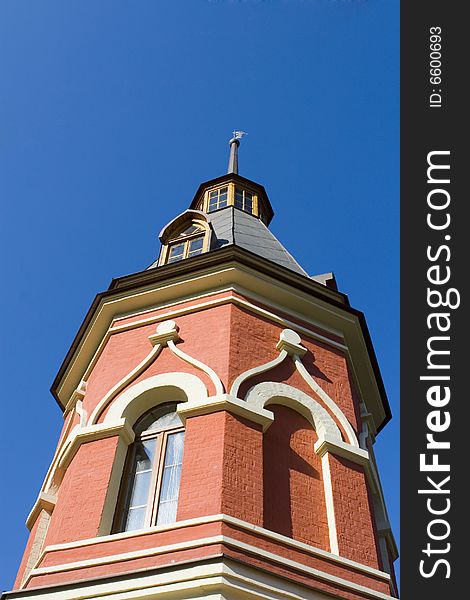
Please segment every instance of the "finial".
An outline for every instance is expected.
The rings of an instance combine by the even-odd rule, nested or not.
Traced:
[[[231,173],[238,174],[238,147],[240,144],[240,139],[245,135],[247,135],[247,133],[243,131],[239,131],[235,130],[237,131],[233,131],[233,138],[229,141],[230,149],[230,154],[228,168],[227,173],[229,174]]]

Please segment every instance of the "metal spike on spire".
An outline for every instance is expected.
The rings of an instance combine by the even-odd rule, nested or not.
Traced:
[[[235,130],[237,131],[233,131],[233,137],[229,140],[230,150],[230,154],[227,173],[229,174],[233,173],[238,175],[238,148],[240,144],[240,139],[245,135],[247,135],[247,133],[243,131],[239,131]]]

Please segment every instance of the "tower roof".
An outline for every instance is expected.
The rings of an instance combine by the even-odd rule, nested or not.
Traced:
[[[208,252],[229,246],[238,246],[286,268],[308,277],[307,273],[297,262],[262,221],[232,206],[229,206],[220,210],[207,214],[190,209],[180,215],[163,229],[162,234],[177,220],[185,220],[186,215],[189,219],[193,215],[204,215],[211,229],[211,239]],[[148,268],[155,268],[161,263],[157,260]]]

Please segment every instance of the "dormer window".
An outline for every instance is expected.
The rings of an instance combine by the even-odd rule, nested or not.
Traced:
[[[208,212],[212,212],[218,209],[226,207],[228,204],[228,187],[223,187],[209,192]]]
[[[248,213],[253,214],[253,194],[248,191],[238,187],[235,187],[235,191],[234,206]]]
[[[161,234],[162,246],[162,250],[159,264],[166,264],[175,263],[180,261],[200,254],[207,251],[209,244],[210,232],[207,222],[199,218],[189,219],[180,219],[180,225],[173,223],[168,226],[165,232]]]
[[[192,224],[177,236],[179,237],[174,241],[170,241],[168,253],[168,263],[173,263],[202,253],[204,244],[204,237],[205,231],[203,227],[196,224]]]

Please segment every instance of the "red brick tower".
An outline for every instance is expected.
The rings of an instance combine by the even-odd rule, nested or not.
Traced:
[[[363,314],[352,308],[331,274],[309,277],[267,228],[274,214],[264,187],[237,174],[238,134],[233,137],[228,174],[200,185],[189,208],[162,229],[160,258],[144,271],[113,280],[108,290],[96,297],[54,381],[52,391],[64,415],[63,431],[39,496],[26,522],[31,531],[14,589],[4,598],[53,600],[104,599],[307,599],[340,598],[352,600],[396,597],[393,569],[396,549],[387,516],[372,447],[376,435],[391,416]]]

